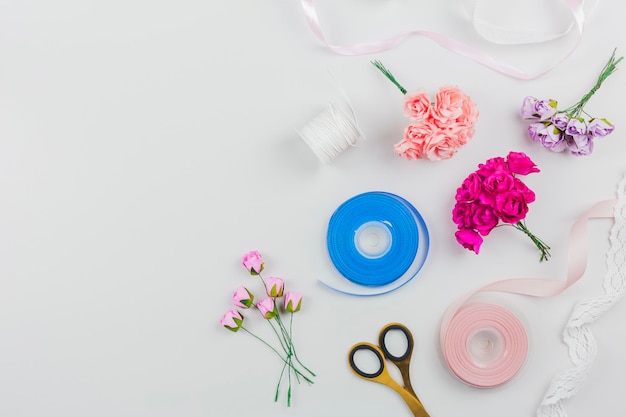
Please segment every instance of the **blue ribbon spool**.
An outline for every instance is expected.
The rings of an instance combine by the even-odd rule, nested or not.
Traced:
[[[357,289],[341,289],[327,283],[324,284],[340,291],[360,295],[373,295],[390,291],[403,285],[415,276],[424,263],[428,249],[429,240],[427,228],[421,215],[410,203],[401,197],[387,192],[374,191],[357,195],[347,200],[336,209],[329,222],[327,234],[327,248],[332,263],[342,276],[358,286],[372,287],[364,292]]]

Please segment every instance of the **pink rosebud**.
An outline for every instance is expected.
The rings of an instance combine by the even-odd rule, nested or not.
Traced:
[[[252,305],[254,298],[253,294],[244,286],[239,286],[236,290],[233,295],[233,304],[238,307],[244,308],[248,308]]]
[[[220,321],[220,325],[231,331],[236,332],[241,328],[244,318],[239,312],[233,309],[229,309],[224,315]]]
[[[284,287],[284,282],[281,278],[273,277],[268,277],[265,281],[266,291],[267,295],[271,297],[280,297],[283,295]]]
[[[506,160],[509,168],[514,174],[525,175],[532,173],[540,172],[536,165],[525,153],[521,152],[510,152],[507,156]]]
[[[296,292],[290,291],[285,293],[284,304],[285,310],[289,312],[294,313],[300,310],[301,306],[302,299],[302,295]]]
[[[277,315],[277,311],[276,311],[274,299],[270,297],[268,297],[261,300],[257,303],[257,307],[264,318],[269,319],[273,318]]]
[[[495,198],[494,210],[497,215],[503,222],[511,224],[517,223],[519,221],[524,219],[528,211],[528,206],[523,193],[516,191],[509,191],[509,192],[498,194]]]
[[[474,230],[470,229],[459,229],[455,234],[458,243],[462,245],[466,249],[473,251],[478,254],[481,245],[484,239]]]
[[[258,275],[263,270],[264,266],[264,262],[261,255],[258,251],[251,251],[247,253],[242,257],[242,263],[245,268],[249,271],[251,275]]]
[[[411,118],[417,121],[422,121],[428,118],[431,110],[431,104],[430,99],[427,93],[422,89],[414,92],[410,92],[405,95],[404,106],[405,113]]]

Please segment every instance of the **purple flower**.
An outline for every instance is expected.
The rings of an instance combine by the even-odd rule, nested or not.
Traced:
[[[567,126],[570,119],[568,115],[565,113],[559,112],[552,116],[551,121],[557,128],[563,131],[565,130]]]
[[[567,135],[566,140],[571,153],[577,156],[585,156],[591,154],[593,150],[593,140],[586,136],[571,136]]]
[[[529,120],[536,120],[539,118],[535,111],[535,105],[538,101],[535,97],[527,96],[524,100],[520,112],[522,118]]]
[[[613,132],[614,128],[615,128],[608,120],[604,119],[599,119],[595,118],[590,120],[589,124],[587,127],[587,133],[590,138],[603,137],[608,135]]]
[[[529,125],[527,131],[528,129],[528,134],[532,141],[541,141],[542,134],[541,136],[540,132],[542,132],[545,128],[545,124],[541,122],[534,122]]]
[[[579,118],[573,118],[569,120],[569,121],[565,130],[565,134],[573,136],[586,136],[587,130],[586,124],[583,119]]]
[[[541,132],[541,142],[544,147],[554,152],[560,152],[564,151],[567,147],[567,143],[564,139],[564,134],[557,128],[554,125],[550,124]]]
[[[535,114],[538,114],[539,120],[544,121],[550,119],[556,112],[556,106],[557,102],[553,100],[538,100],[534,106]]]

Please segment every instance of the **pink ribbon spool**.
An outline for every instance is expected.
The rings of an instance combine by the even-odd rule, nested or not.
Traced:
[[[511,311],[497,304],[477,303],[471,303],[461,307],[450,322],[442,344],[443,354],[451,371],[461,380],[469,385],[479,388],[487,388],[494,387],[504,384],[516,375],[524,364],[528,348],[527,334],[524,325]]]
[[[558,295],[575,283],[583,276],[587,262],[587,221],[592,218],[614,218],[613,210],[617,200],[605,200],[596,204],[579,218],[570,229],[568,245],[568,268],[566,281],[561,280],[530,278],[519,278],[497,281],[487,285],[453,303],[444,314],[440,329],[440,343],[444,360],[450,369],[460,380],[474,387],[491,388],[504,384],[517,374],[525,361],[528,349],[528,339],[523,325],[514,313],[503,307],[495,304],[471,303],[470,298],[485,292],[501,292],[539,297],[546,297]]]

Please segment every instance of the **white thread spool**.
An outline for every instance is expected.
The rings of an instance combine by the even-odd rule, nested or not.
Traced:
[[[358,127],[354,111],[350,108],[351,114],[349,114],[332,101],[327,108],[297,132],[303,140],[324,164],[328,164],[338,155],[349,147],[356,146],[362,134]]]

